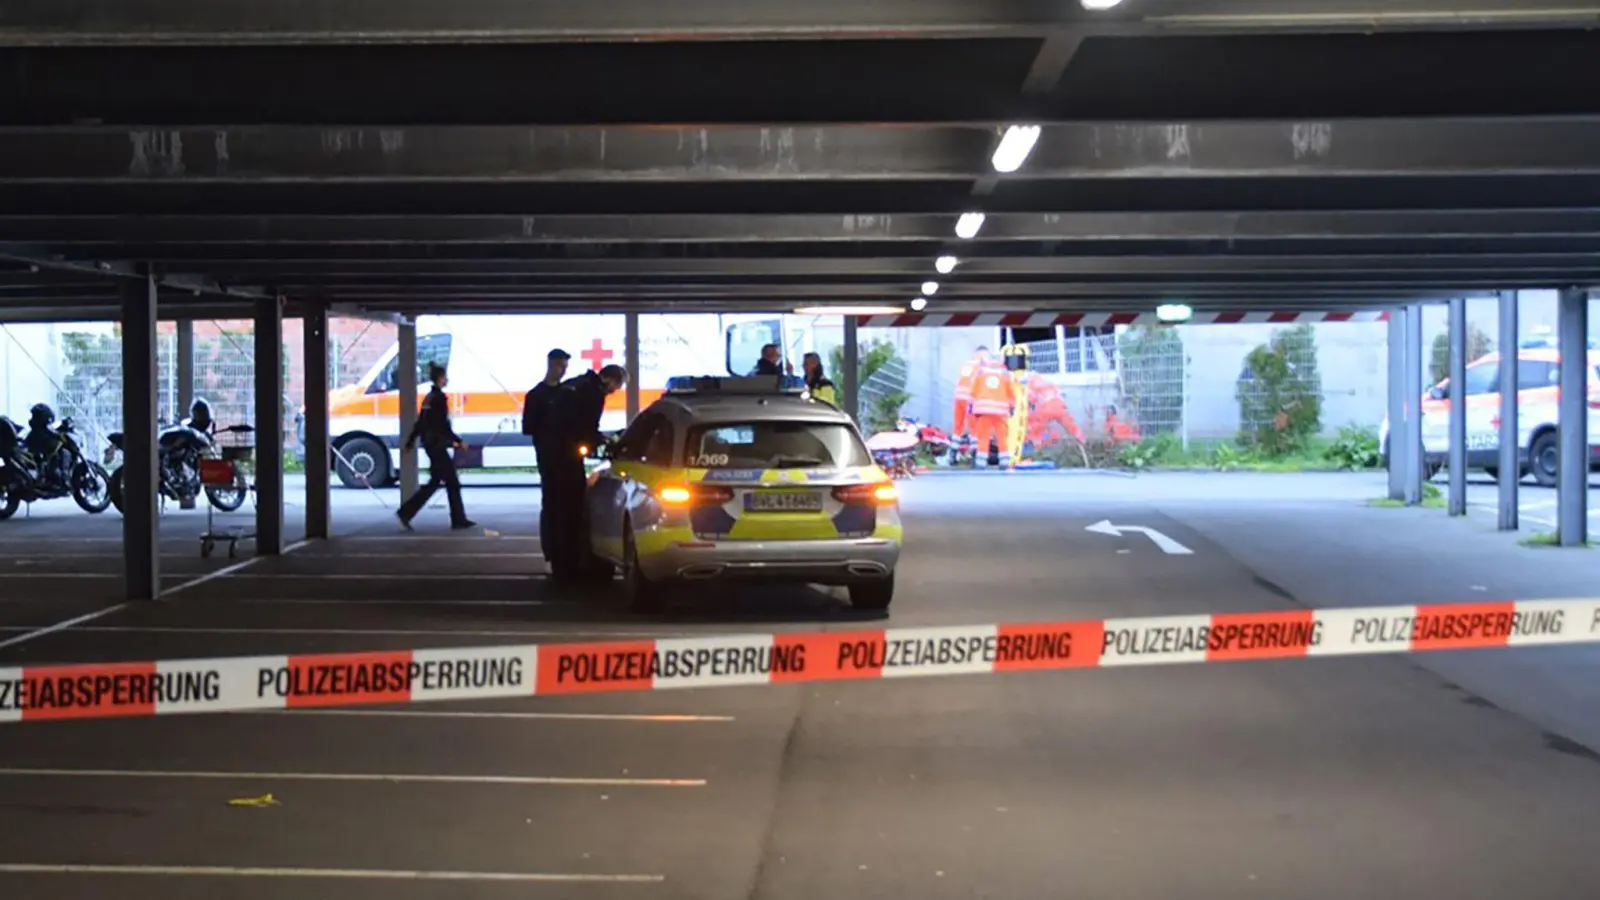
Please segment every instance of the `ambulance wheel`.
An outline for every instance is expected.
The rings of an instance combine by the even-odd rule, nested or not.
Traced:
[[[659,613],[665,609],[665,586],[647,578],[638,565],[637,551],[631,526],[625,526],[623,580],[624,590],[630,610],[636,613],[647,614]]]
[[[341,444],[335,459],[336,474],[345,488],[382,487],[389,483],[392,475],[389,454],[379,441],[366,437],[355,437]]]
[[[847,587],[852,608],[865,611],[880,611],[887,610],[891,604],[894,590],[894,577],[892,574],[883,580],[852,584]]]

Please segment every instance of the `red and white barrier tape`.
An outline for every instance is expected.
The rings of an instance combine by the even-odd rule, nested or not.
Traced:
[[[1355,608],[1033,623],[556,644],[91,664],[0,669],[0,722],[221,712],[686,688],[1029,671],[1108,666],[1173,664],[1600,642],[1600,598]]]

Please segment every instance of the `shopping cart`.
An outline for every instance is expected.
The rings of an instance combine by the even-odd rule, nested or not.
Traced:
[[[228,511],[236,510],[243,503],[219,503],[217,494],[254,493],[252,481],[254,462],[254,427],[244,424],[217,428],[213,434],[216,457],[202,459],[199,463],[199,478],[208,498],[206,530],[200,537],[202,558],[209,557],[218,544],[227,544],[229,558],[236,558],[238,541],[255,539],[256,533],[245,525],[226,526],[219,531],[215,519],[219,505]]]

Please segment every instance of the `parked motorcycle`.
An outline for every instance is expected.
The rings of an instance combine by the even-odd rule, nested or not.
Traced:
[[[74,436],[75,426],[70,416],[46,431],[55,446],[53,451],[35,458],[22,435],[22,428],[7,417],[0,416],[0,521],[12,517],[22,504],[71,496],[81,509],[92,514],[102,513],[110,504],[109,477],[102,466],[85,458]]]
[[[242,506],[249,491],[244,483],[231,488],[203,485],[200,478],[200,464],[202,459],[220,459],[222,455],[211,430],[194,427],[193,419],[186,419],[161,431],[158,437],[157,459],[158,467],[158,495],[182,503],[196,499],[202,491],[214,508],[226,512],[235,511]],[[109,491],[111,503],[121,512],[124,508],[124,469],[120,466],[110,473]],[[124,448],[124,432],[114,432],[107,436],[110,446],[105,453],[108,465]],[[243,429],[248,430],[250,426],[234,426],[233,430]]]

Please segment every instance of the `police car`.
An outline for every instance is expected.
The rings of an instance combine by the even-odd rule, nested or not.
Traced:
[[[601,453],[607,464],[590,480],[587,509],[593,553],[619,569],[632,606],[639,611],[659,610],[670,587],[698,581],[777,581],[847,586],[853,607],[881,611],[890,605],[903,535],[895,486],[875,463],[852,419],[836,407],[809,397],[796,377],[769,376],[744,378],[673,378],[666,392]]]

